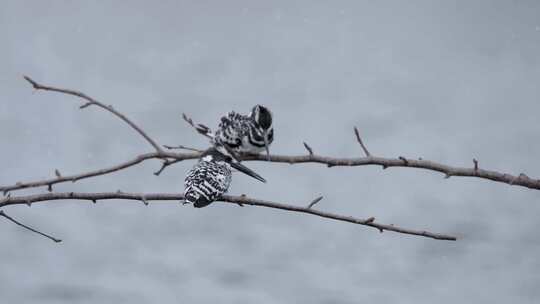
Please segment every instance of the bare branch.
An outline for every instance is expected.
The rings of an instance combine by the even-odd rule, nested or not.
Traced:
[[[369,157],[351,158],[339,158],[315,155],[271,155],[270,162],[294,164],[309,163],[316,163],[325,165],[329,167],[340,166],[348,167],[378,165],[384,168],[395,167],[402,167],[422,169],[432,171],[440,172],[447,178],[451,176],[474,177],[512,185],[520,186],[532,189],[540,190],[540,180],[534,179],[524,175],[520,177],[509,174],[489,170],[459,167],[454,167],[431,161],[422,159],[415,160],[402,157],[398,158]],[[168,158],[180,161],[194,159],[199,159],[201,152],[180,153],[166,152],[160,153],[154,152],[152,153],[142,154],[133,159],[117,165],[102,169],[69,176],[63,176],[58,178],[27,182],[18,182],[12,185],[4,186],[0,186],[0,192],[6,194],[10,191],[52,185],[65,182],[72,182],[91,177],[108,174],[117,171],[133,166],[149,159],[164,159]],[[268,161],[265,155],[240,155],[239,158],[243,161]]]
[[[374,165],[383,166],[383,168],[396,167],[402,167],[422,169],[426,170],[439,172],[446,175],[451,176],[474,177],[512,185],[522,186],[527,188],[540,190],[540,180],[531,178],[526,176],[519,177],[506,173],[501,173],[496,171],[479,169],[475,171],[474,168],[455,167],[423,159],[416,160],[414,159],[377,157],[341,158],[331,157],[316,155],[296,155],[292,156],[286,155],[271,155],[271,162],[292,164],[309,163],[316,163],[323,164],[329,167],[342,166],[365,166]],[[266,155],[242,155],[242,161],[267,161]]]
[[[62,242],[62,240],[46,234],[28,226],[21,223],[9,216],[2,210],[0,210],[0,216],[4,217],[14,223],[28,230],[43,236],[47,238],[52,240],[57,243]]]
[[[56,178],[42,180],[38,181],[26,182],[19,182],[13,185],[5,186],[0,187],[0,191],[4,193],[15,190],[45,186],[53,185],[58,183],[69,182],[75,182],[79,180],[96,176],[103,175],[124,169],[132,166],[142,162],[147,159],[157,158],[161,158],[158,153],[155,152],[153,153],[142,154],[133,159],[123,163],[110,167],[78,174],[65,176],[60,176]]]
[[[220,201],[229,203],[265,207],[309,214],[334,220],[347,222],[355,224],[369,226],[377,229],[381,231],[385,230],[405,234],[421,236],[441,240],[450,240],[454,241],[458,238],[454,236],[423,231],[407,229],[391,225],[376,223],[373,218],[363,219],[320,211],[306,207],[296,206],[251,198],[244,196],[235,196],[225,195],[220,198]],[[64,192],[62,193],[48,193],[16,197],[12,197],[8,200],[4,200],[0,202],[0,208],[11,205],[31,203],[47,201],[66,200],[86,200],[91,201],[116,199],[138,201],[150,200],[155,201],[180,201],[184,199],[183,194],[147,193],[143,194],[139,193],[112,192],[100,193],[86,193]]]
[[[366,157],[370,157],[371,155],[364,144],[361,138],[358,130],[357,127],[354,127],[354,130],[356,137],[357,140],[360,145],[366,156]]]
[[[304,145],[309,154],[296,156],[272,155],[269,159],[261,155],[239,155],[231,154],[240,160],[254,160],[293,164],[300,163],[319,163],[324,164],[328,167],[341,166],[353,166],[380,165],[385,169],[389,167],[409,167],[441,172],[448,178],[452,176],[465,176],[481,178],[512,185],[516,185],[534,189],[540,189],[540,180],[530,178],[524,174],[517,176],[505,173],[479,169],[478,162],[473,158],[474,168],[466,168],[454,167],[422,159],[414,160],[409,160],[401,156],[397,159],[377,157],[372,157],[360,138],[358,129],[354,127],[356,138],[367,157],[359,158],[335,158],[315,155],[310,147],[305,142]],[[82,107],[96,105],[112,113],[127,123],[141,135],[156,149],[156,153],[141,154],[134,159],[111,167],[64,177],[55,169],[56,178],[30,182],[18,182],[14,185],[0,186],[0,191],[6,194],[10,191],[45,186],[51,191],[54,184],[71,181],[72,182],[91,177],[107,174],[133,166],[147,159],[164,159],[163,167],[154,174],[158,175],[166,167],[182,160],[199,158],[201,153],[197,151],[190,153],[176,153],[166,152],[141,129],[125,116],[109,106],[105,105],[78,91],[52,87],[39,84],[29,77],[24,75],[25,80],[29,82],[36,90],[44,90],[62,93],[79,97],[87,101]],[[212,138],[211,129],[201,124],[196,124],[184,113],[183,119],[199,132],[207,137]]]
[[[81,92],[68,89],[58,88],[39,84],[28,76],[24,76],[24,79],[28,81],[32,85],[34,89],[39,90],[51,91],[61,93],[78,97],[83,99],[88,102],[80,107],[82,109],[87,107],[93,105],[97,106],[113,114],[118,117],[129,125],[139,133],[148,143],[152,145],[157,152],[162,152],[161,147],[152,139],[138,126],[129,119],[124,115],[116,110],[110,105],[105,105],[98,101]]]

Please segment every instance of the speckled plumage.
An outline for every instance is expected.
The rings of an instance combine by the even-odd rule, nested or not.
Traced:
[[[198,163],[190,170],[185,179],[185,189],[184,194],[186,203],[191,203],[198,208],[205,207],[218,198],[223,194],[227,192],[231,182],[231,178],[232,174],[230,165],[226,161],[219,159],[212,155],[208,155],[202,157]]]
[[[264,136],[266,136],[266,141],[269,146],[272,143],[274,134],[272,123],[272,114],[268,109],[260,105],[256,105],[249,115],[244,115],[231,111],[227,115],[222,117],[219,125],[214,137],[214,143],[226,146],[235,152],[240,153],[247,153],[256,154],[265,150],[265,141]]]

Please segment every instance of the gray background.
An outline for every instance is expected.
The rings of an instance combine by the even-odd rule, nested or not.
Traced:
[[[535,1],[414,1],[379,2],[161,1],[157,2],[3,1],[0,10],[0,137],[2,142],[0,184],[52,177],[55,167],[66,175],[112,165],[152,149],[119,119],[96,108],[77,110],[82,101],[64,95],[33,91],[20,77],[24,72],[42,83],[78,89],[124,112],[162,144],[182,144],[203,147],[208,143],[179,120],[182,112],[190,113],[194,119],[215,126],[220,115],[229,110],[248,111],[256,102],[268,105],[275,114],[276,139],[271,151],[281,154],[303,154],[302,141],[306,141],[320,154],[335,156],[361,156],[351,129],[358,126],[369,148],[375,155],[419,157],[459,166],[472,166],[472,157],[478,158],[481,167],[517,174],[524,172],[533,177],[540,177],[538,129],[540,58],[540,5]],[[283,211],[218,203],[201,210],[172,203],[143,204],[114,201],[95,205],[69,201],[10,207],[5,210],[15,217],[65,240],[59,246],[1,219],[0,288],[3,303],[170,303],[181,300],[186,303],[353,303],[372,301],[380,303],[538,303],[540,278],[540,204],[537,191],[469,178],[444,179],[441,174],[413,169],[369,167],[331,168],[313,164],[297,165],[249,163],[270,182],[266,185],[236,174],[230,192],[295,204],[306,204],[317,195],[325,195],[319,209],[361,217],[375,216],[380,222],[459,235],[458,243],[400,235]],[[170,168],[157,178],[151,173],[159,167],[158,161],[151,161],[116,174],[56,187],[56,191],[90,191],[181,192],[184,175],[194,163],[190,160]]]

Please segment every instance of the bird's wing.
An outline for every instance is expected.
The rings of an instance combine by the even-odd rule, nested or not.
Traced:
[[[218,139],[220,143],[225,144],[232,148],[238,148],[242,143],[242,138],[246,136],[247,128],[246,121],[246,117],[238,113],[231,111],[227,115],[222,117],[216,135],[217,141]]]

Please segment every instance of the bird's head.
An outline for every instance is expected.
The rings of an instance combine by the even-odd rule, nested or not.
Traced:
[[[260,105],[257,105],[252,108],[251,115],[251,117],[255,123],[257,127],[261,129],[262,130],[268,130],[272,128],[272,113],[269,109],[264,106]]]
[[[268,160],[270,160],[269,149],[269,143],[273,137],[273,127],[272,123],[273,117],[272,113],[269,109],[261,105],[257,105],[253,107],[251,113],[251,117],[253,120],[258,133],[263,139],[265,144],[265,148]]]

